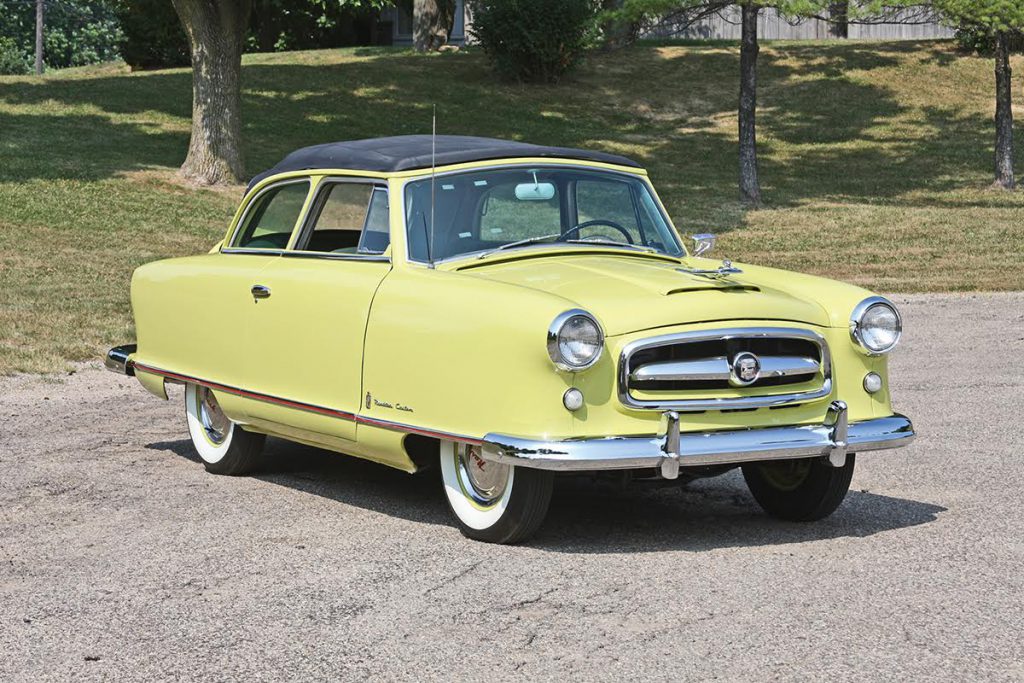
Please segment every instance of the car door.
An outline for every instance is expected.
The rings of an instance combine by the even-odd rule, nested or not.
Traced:
[[[287,251],[260,273],[254,285],[266,292],[250,325],[249,344],[253,361],[251,373],[257,391],[280,400],[263,402],[252,416],[265,422],[264,427],[281,434],[325,444],[321,436],[354,440],[356,429],[355,417],[362,397],[362,353],[367,320],[376,289],[390,270],[388,200],[386,185],[374,181],[343,178],[324,178],[319,181],[302,228]]]
[[[272,184],[261,190],[248,201],[233,233],[224,247],[214,253],[151,263],[137,270],[133,288],[141,361],[155,371],[197,381],[244,389],[248,383],[251,362],[246,353],[248,332],[255,310],[251,287],[263,270],[281,256],[302,214],[311,186],[308,178]],[[231,401],[231,418],[245,419],[244,402]],[[137,305],[140,299],[146,301],[144,306]]]

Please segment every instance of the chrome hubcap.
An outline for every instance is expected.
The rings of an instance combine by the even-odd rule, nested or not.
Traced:
[[[230,429],[231,423],[221,409],[213,393],[205,387],[199,387],[197,394],[199,405],[199,418],[208,439],[216,445],[223,443],[227,436]]]
[[[483,460],[480,454],[480,446],[459,445],[457,448],[456,463],[461,485],[465,494],[481,505],[491,505],[503,495],[508,485],[510,466]]]

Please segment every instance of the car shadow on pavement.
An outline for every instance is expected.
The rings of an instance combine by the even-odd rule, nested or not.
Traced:
[[[256,479],[357,507],[415,522],[447,526],[452,525],[443,499],[437,469],[412,475],[377,463],[279,439],[268,438],[263,455],[263,465],[251,476]],[[201,462],[188,439],[147,444],[146,448],[172,452],[201,466]]]
[[[698,552],[724,548],[787,544],[850,537],[857,538],[934,522],[947,508],[934,504],[851,489],[840,508],[828,518],[812,523],[798,523],[776,520],[764,514],[748,491],[739,470],[721,476],[680,485],[635,483],[625,488],[613,487],[578,478],[563,481],[557,489],[546,523],[531,545],[556,552],[589,553],[653,552],[679,550]]]
[[[538,534],[525,545],[541,550],[570,553],[630,553],[680,551],[698,552],[723,548],[775,545],[851,537],[856,538],[931,523],[947,508],[935,504],[851,489],[841,507],[829,518],[813,523],[795,523],[776,520],[765,516],[750,495],[738,470],[719,477],[692,482],[687,485],[636,483],[621,487],[589,476],[570,476],[558,478],[549,514]],[[412,475],[367,461],[276,439],[267,440],[265,468],[254,475],[256,479],[413,522],[453,527],[436,469]],[[148,449],[169,451],[199,464],[188,439],[147,444]]]

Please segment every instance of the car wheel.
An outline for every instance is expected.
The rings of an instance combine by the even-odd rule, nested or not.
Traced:
[[[265,435],[247,432],[236,425],[223,413],[213,392],[208,388],[188,383],[185,394],[186,413],[190,436],[194,449],[203,462],[206,470],[214,474],[239,475],[251,472],[259,464],[259,457],[265,442]]]
[[[843,467],[837,468],[832,466],[823,458],[810,458],[745,464],[742,468],[744,478],[754,498],[769,515],[789,521],[815,521],[826,517],[836,510],[846,496],[850,485],[855,464],[855,455],[849,454]]]
[[[553,473],[486,461],[480,458],[480,446],[442,441],[440,452],[440,467],[447,501],[462,533],[469,538],[486,542],[510,544],[520,542],[532,535],[541,525],[549,507],[553,484]]]

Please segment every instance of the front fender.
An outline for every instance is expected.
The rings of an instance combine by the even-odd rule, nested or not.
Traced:
[[[562,406],[562,395],[574,380],[571,374],[557,370],[547,355],[545,341],[548,327],[558,314],[576,306],[568,300],[530,288],[479,279],[446,271],[414,267],[395,270],[382,284],[372,304],[365,342],[362,414],[370,418],[479,439],[489,432],[565,435],[572,429],[572,415]]]

